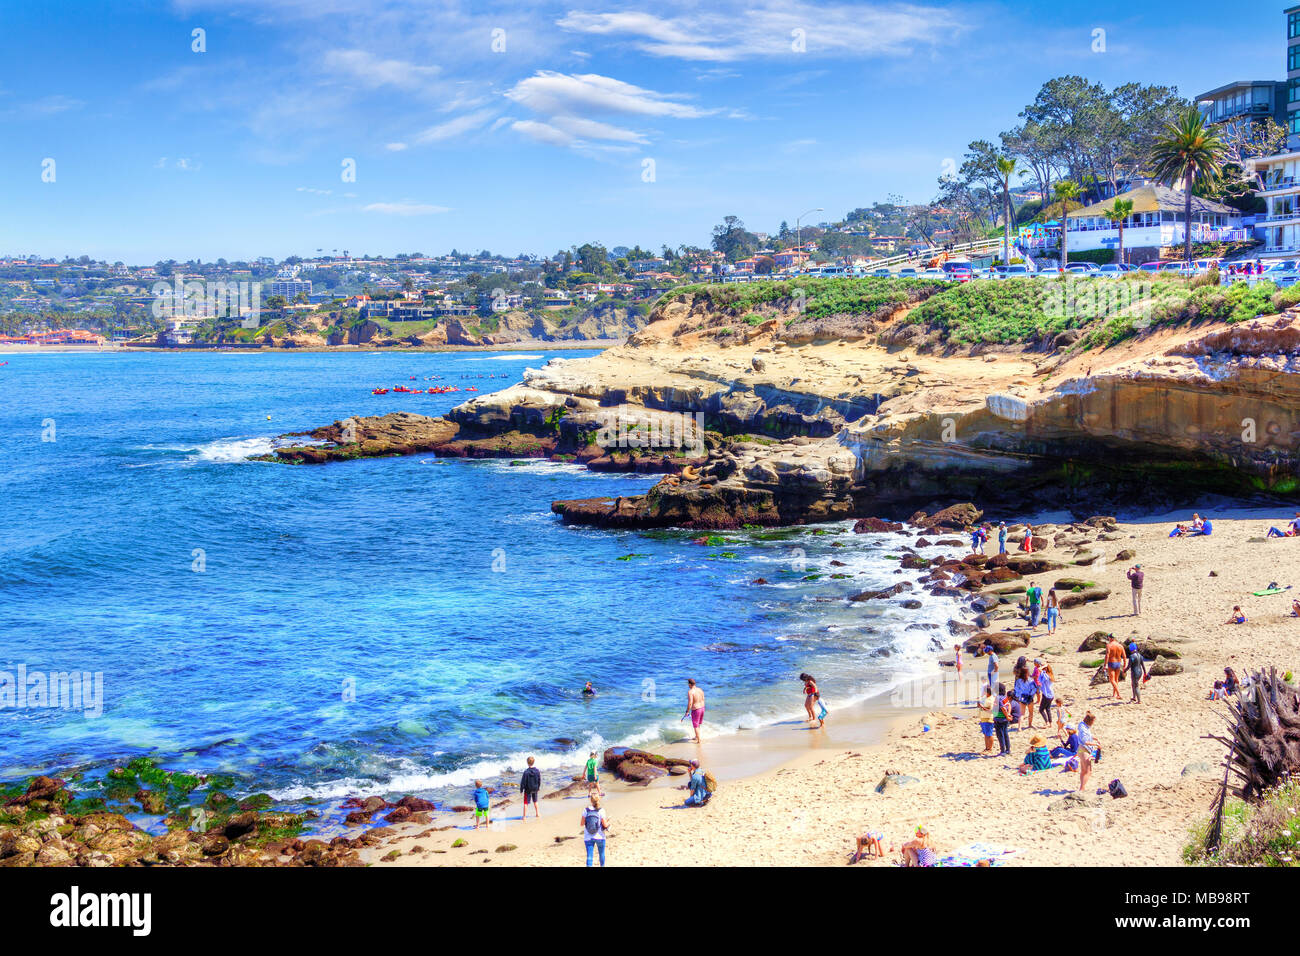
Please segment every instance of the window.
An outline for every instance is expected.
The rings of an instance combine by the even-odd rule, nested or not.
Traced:
[[[1294,111],[1289,114],[1289,132],[1295,134],[1300,132],[1300,111]]]
[[[1288,102],[1297,102],[1300,98],[1300,77],[1296,77],[1288,82]]]
[[[1293,71],[1300,70],[1300,46],[1290,46],[1288,49],[1288,72]]]
[[[1300,12],[1288,14],[1288,38],[1293,39],[1300,37]]]

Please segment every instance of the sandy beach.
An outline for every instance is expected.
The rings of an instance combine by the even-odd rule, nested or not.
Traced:
[[[1045,589],[1059,576],[1084,577],[1111,592],[1108,599],[1064,611],[1055,636],[1040,625],[1022,653],[1053,665],[1058,693],[1074,721],[1091,711],[1102,752],[1081,802],[1063,800],[1079,789],[1079,773],[1054,770],[1026,777],[1015,772],[1034,732],[1012,726],[1012,756],[985,756],[973,697],[986,662],[964,655],[964,684],[936,659],[935,675],[878,700],[832,714],[824,730],[796,723],[661,749],[666,754],[699,757],[721,784],[705,809],[682,809],[681,777],[668,777],[641,789],[608,780],[609,865],[845,865],[860,832],[882,831],[886,856],[858,866],[893,865],[918,824],[928,825],[941,856],[975,848],[977,857],[1001,849],[1006,866],[1178,866],[1191,827],[1206,815],[1223,774],[1224,747],[1203,735],[1222,730],[1223,704],[1209,700],[1209,690],[1226,665],[1243,675],[1256,667],[1296,668],[1300,621],[1289,614],[1294,591],[1263,597],[1251,596],[1273,582],[1300,587],[1300,540],[1263,539],[1270,525],[1282,526],[1293,510],[1206,502],[1199,512],[1213,518],[1213,536],[1169,539],[1169,530],[1192,512],[1121,517],[1120,527],[1092,545],[1104,558],[1091,566],[1029,576]],[[404,825],[368,858],[377,865],[572,866],[584,863],[579,827],[582,798],[542,799],[542,819],[519,823],[520,797],[494,810],[493,828],[473,831],[469,814],[435,814],[432,825]],[[1150,679],[1139,704],[1130,703],[1127,679],[1119,701],[1111,701],[1109,685],[1088,686],[1094,670],[1079,665],[1102,654],[1076,650],[1086,637],[1098,630],[1170,646],[1181,654],[1182,673]],[[1136,560],[1147,573],[1143,614],[1134,618],[1125,571]],[[1117,801],[1096,792],[1118,777],[1130,795]],[[881,793],[876,789],[888,772],[916,779]],[[1075,549],[1052,546],[1045,556],[1068,563]],[[1242,625],[1223,624],[1238,603],[1249,619]],[[1002,678],[1008,681],[1017,653],[1003,655]],[[1014,618],[995,622],[994,629],[1024,627]],[[954,619],[966,619],[971,612],[954,600]],[[1137,552],[1132,560],[1114,561],[1121,549]]]

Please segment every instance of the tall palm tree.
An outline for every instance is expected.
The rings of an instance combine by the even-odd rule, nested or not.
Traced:
[[[1010,239],[1011,205],[1009,190],[1009,179],[1017,170],[1017,164],[1014,158],[1006,156],[998,156],[995,161],[996,170],[1002,182],[1003,190],[1004,244],[1003,253],[1003,265],[1010,265]]]
[[[1066,244],[1066,228],[1068,221],[1068,204],[1077,200],[1081,192],[1080,188],[1076,182],[1065,180],[1054,185],[1055,200],[1061,205],[1061,234],[1060,267],[1063,273],[1068,265],[1068,256]]]
[[[1132,200],[1123,200],[1116,198],[1109,210],[1103,211],[1103,216],[1109,221],[1117,225],[1119,232],[1119,246],[1118,257],[1120,265],[1124,264],[1123,230],[1125,220],[1133,213],[1134,204]]]
[[[1185,193],[1185,258],[1190,263],[1192,242],[1191,219],[1193,186],[1211,182],[1221,174],[1226,145],[1216,132],[1206,125],[1205,118],[1196,106],[1189,106],[1176,120],[1169,124],[1164,135],[1154,143],[1151,154],[1152,172],[1155,177],[1172,186],[1182,183]]]

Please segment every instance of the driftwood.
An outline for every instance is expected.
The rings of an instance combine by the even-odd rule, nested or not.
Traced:
[[[1228,701],[1227,720],[1230,736],[1205,735],[1224,744],[1228,749],[1224,779],[1214,804],[1214,816],[1206,837],[1206,849],[1216,849],[1221,839],[1224,806],[1230,785],[1235,777],[1233,792],[1248,802],[1257,801],[1266,793],[1300,772],[1300,695],[1277,674],[1276,668],[1270,668],[1269,672],[1258,671],[1249,676],[1249,684]]]

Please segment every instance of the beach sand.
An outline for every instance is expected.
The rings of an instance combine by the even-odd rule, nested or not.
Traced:
[[[1032,576],[1045,590],[1058,576],[1082,577],[1112,591],[1108,599],[1064,612],[1055,636],[1040,625],[1023,653],[1052,663],[1059,695],[1075,721],[1091,710],[1102,755],[1089,780],[1089,804],[1062,806],[1062,798],[1078,789],[1079,773],[1053,771],[1026,777],[1015,772],[1033,734],[1012,728],[1012,757],[985,757],[972,698],[985,661],[964,656],[966,684],[957,686],[951,668],[936,667],[936,676],[850,710],[833,713],[822,731],[794,724],[660,749],[667,754],[696,756],[719,778],[719,791],[705,809],[680,809],[682,777],[662,779],[643,789],[608,781],[609,865],[844,865],[860,832],[882,830],[886,857],[857,865],[891,865],[918,824],[927,824],[941,856],[980,843],[1015,851],[1007,865],[1056,866],[1178,865],[1191,828],[1206,816],[1223,775],[1224,747],[1203,735],[1222,732],[1224,704],[1209,700],[1209,689],[1227,664],[1243,675],[1255,668],[1300,669],[1300,619],[1289,616],[1292,596],[1300,597],[1300,539],[1262,539],[1270,525],[1282,525],[1293,509],[1209,503],[1199,511],[1213,518],[1213,536],[1170,540],[1168,532],[1191,511],[1128,519],[1110,539],[1097,542],[1105,563]],[[583,799],[542,799],[540,821],[519,822],[520,798],[515,794],[491,830],[470,830],[469,814],[436,814],[432,826],[405,825],[367,859],[380,865],[583,865],[584,851],[578,828]],[[1111,702],[1109,685],[1088,687],[1093,671],[1079,665],[1103,655],[1076,649],[1096,630],[1173,645],[1182,655],[1183,673],[1150,679],[1139,704],[1129,703],[1128,681],[1121,684],[1122,702]],[[1147,573],[1142,617],[1133,617],[1126,569],[1136,560]],[[916,782],[875,792],[887,770],[916,778]],[[1118,777],[1129,797],[1116,800],[1095,793]],[[1269,597],[1251,596],[1275,580],[1296,590]],[[1249,619],[1245,625],[1224,625],[1234,604],[1240,604]],[[1017,653],[1004,654],[1002,676],[1007,682]],[[1068,561],[1073,551],[1050,547],[1045,556]],[[1113,561],[1122,548],[1136,551],[1133,561]],[[996,626],[1022,627],[1014,618]]]

